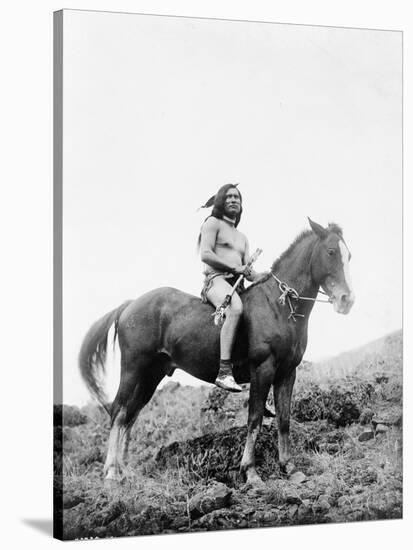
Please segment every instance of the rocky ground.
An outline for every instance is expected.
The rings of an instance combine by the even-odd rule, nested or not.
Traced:
[[[72,407],[55,408],[55,502],[63,511],[56,518],[62,523],[64,539],[93,538],[269,526],[400,518],[402,514],[402,380],[401,334],[397,333],[351,356],[346,368],[340,367],[336,373],[330,365],[320,367],[306,363],[299,367],[292,405],[291,441],[296,471],[288,478],[281,473],[277,461],[276,420],[266,419],[257,444],[257,469],[265,483],[258,487],[247,486],[238,474],[245,439],[248,392],[229,394],[212,387],[190,388],[171,383],[159,390],[134,427],[129,466],[122,483],[118,488],[105,489],[101,481],[109,426],[107,415],[93,404],[80,409]]]

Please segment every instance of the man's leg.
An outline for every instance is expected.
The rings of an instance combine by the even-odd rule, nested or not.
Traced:
[[[226,312],[226,317],[221,329],[220,338],[220,370],[215,384],[224,389],[231,391],[242,391],[241,387],[237,385],[233,377],[232,371],[231,354],[235,338],[236,332],[242,313],[242,303],[240,298],[236,292],[234,292],[231,302]],[[207,294],[207,298],[215,307],[219,307],[223,302],[226,296],[231,292],[232,288],[226,280],[222,277],[216,277],[213,281],[213,283]]]

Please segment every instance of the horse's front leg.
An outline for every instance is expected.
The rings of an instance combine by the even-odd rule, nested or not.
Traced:
[[[281,380],[275,382],[273,386],[274,398],[278,423],[278,439],[279,461],[281,469],[287,473],[291,473],[295,466],[291,463],[291,456],[289,432],[290,428],[290,413],[292,392],[296,376],[296,370],[295,369],[287,376]]]
[[[128,425],[125,431],[125,434],[123,439],[120,453],[122,465],[125,466],[127,462],[128,458],[129,450],[129,446],[131,438],[131,433],[132,425]]]
[[[273,358],[270,357],[255,369],[251,371],[251,379],[249,405],[248,424],[247,437],[241,464],[241,473],[245,474],[247,479],[247,483],[260,483],[261,479],[256,471],[255,464],[255,447],[257,438],[261,428],[264,410],[268,394],[270,387],[273,382],[275,370]]]

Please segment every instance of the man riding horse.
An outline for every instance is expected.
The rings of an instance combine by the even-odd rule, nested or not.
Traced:
[[[233,350],[235,380],[250,382],[247,438],[239,469],[251,484],[260,482],[255,463],[255,446],[261,426],[269,391],[272,385],[278,425],[278,459],[281,469],[289,474],[294,468],[289,438],[291,399],[297,368],[307,348],[309,318],[321,288],[337,313],[349,314],[355,299],[350,276],[349,263],[351,255],[339,226],[332,223],[325,227],[309,219],[310,229],[300,233],[287,249],[273,263],[269,272],[249,287],[241,296],[244,311]],[[112,418],[104,474],[108,484],[120,482],[126,462],[131,431],[140,412],[151,399],[160,382],[175,369],[179,368],[205,382],[213,383],[217,378],[220,357],[229,362],[232,344],[211,320],[212,307],[201,302],[197,297],[172,287],[161,287],[148,292],[133,300],[129,300],[104,315],[91,326],[84,338],[79,355],[80,372],[89,390],[106,409]],[[206,295],[219,306],[230,289],[224,274],[244,273],[249,254],[247,241],[235,228],[241,213],[241,195],[233,193],[234,185],[230,185],[209,203],[223,204],[220,218],[214,215],[206,220],[201,235],[202,255],[209,271],[217,272],[216,277],[207,276]],[[121,372],[118,391],[112,403],[108,403],[102,377],[106,359],[109,332],[112,326],[120,348]],[[247,273],[249,278],[256,279],[257,274]],[[226,222],[224,216],[235,223]]]
[[[220,188],[216,195],[210,199],[203,207],[213,206],[212,212],[202,225],[199,240],[199,244],[201,259],[205,266],[204,274],[205,280],[201,295],[204,302],[209,301],[218,309],[229,294],[237,279],[242,275],[249,281],[256,281],[263,275],[255,272],[248,264],[250,260],[249,246],[247,238],[237,229],[242,213],[242,196],[237,188],[237,184],[226,184]],[[243,307],[239,295],[243,290],[243,281],[233,294],[230,302],[225,312],[225,317],[220,334],[220,367],[215,383],[219,387],[229,391],[238,392],[243,389],[234,381],[232,369],[231,354],[238,325],[242,315]]]

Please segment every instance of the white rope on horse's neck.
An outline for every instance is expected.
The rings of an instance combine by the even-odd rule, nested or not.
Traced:
[[[314,298],[301,296],[293,287],[289,287],[286,282],[282,282],[270,269],[270,273],[275,280],[276,280],[279,285],[280,290],[283,292],[283,289],[288,289],[288,293],[291,293],[293,298],[297,299],[306,300],[316,301],[324,303],[331,303],[331,300],[322,300]],[[319,289],[318,292],[327,296],[329,295],[323,291]],[[282,285],[283,288],[281,288]]]
[[[331,299],[327,300],[322,300],[315,298],[300,296],[298,292],[294,288],[289,286],[287,283],[283,282],[270,270],[270,273],[277,283],[281,294],[278,300],[281,305],[285,305],[287,300],[290,310],[290,314],[288,318],[292,318],[296,322],[295,316],[304,317],[304,315],[296,313],[294,307],[291,302],[291,299],[299,300],[303,300],[326,303],[331,303]],[[328,295],[324,292],[318,289],[318,292]]]

